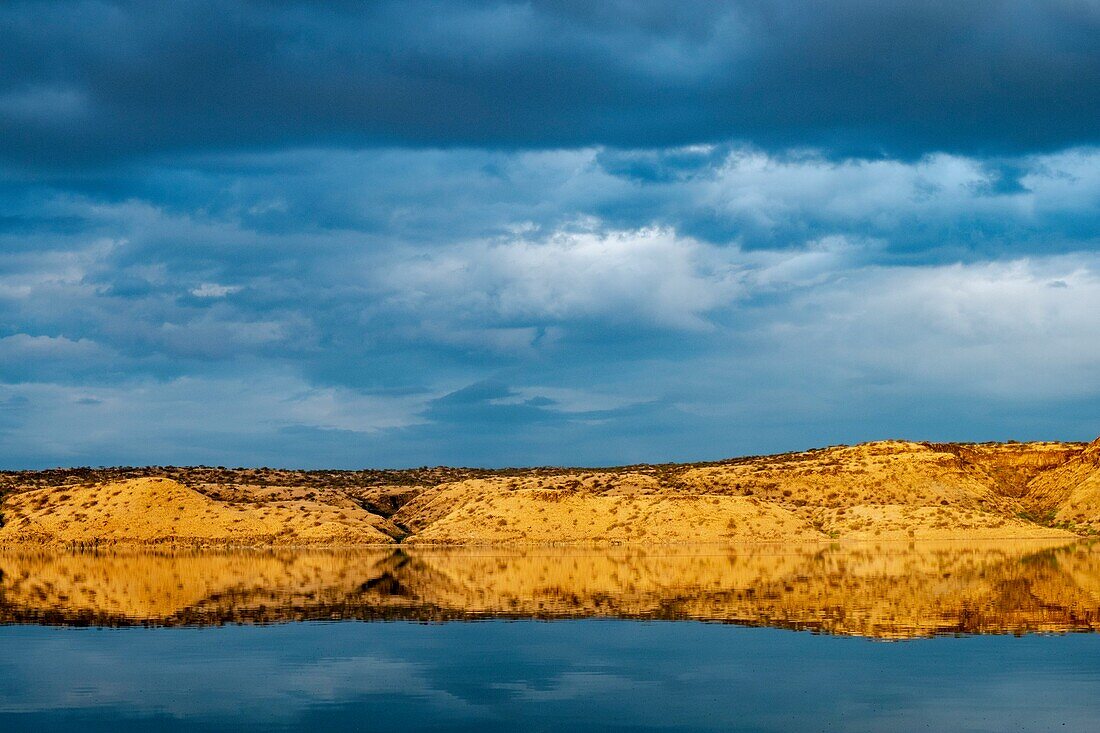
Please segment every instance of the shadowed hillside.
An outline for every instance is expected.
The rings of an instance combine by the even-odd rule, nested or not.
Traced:
[[[1100,443],[933,444],[898,441],[880,442],[698,464],[639,465],[607,469],[536,468],[495,470],[431,468],[405,470],[327,471],[167,467],[76,469],[0,473],[3,498],[0,543],[267,545],[445,544],[660,543],[814,540],[1057,538],[1100,532]]]

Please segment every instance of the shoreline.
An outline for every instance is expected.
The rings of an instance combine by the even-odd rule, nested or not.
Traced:
[[[1040,534],[966,537],[959,536],[911,538],[885,537],[881,538],[791,539],[665,542],[544,542],[478,543],[364,543],[350,544],[328,543],[305,544],[255,543],[250,544],[164,541],[116,541],[93,543],[53,542],[0,542],[0,554],[13,554],[23,551],[60,551],[84,554],[155,553],[162,551],[166,554],[220,552],[346,552],[383,550],[394,552],[472,551],[593,550],[603,551],[620,549],[627,550],[709,549],[719,550],[768,547],[825,547],[855,548],[870,546],[897,547],[922,546],[926,547],[939,544],[973,547],[1013,543],[1048,543],[1057,546],[1100,543],[1100,536]]]

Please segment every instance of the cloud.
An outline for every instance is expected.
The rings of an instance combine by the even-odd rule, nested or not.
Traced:
[[[247,376],[188,376],[162,381],[126,378],[113,384],[84,386],[35,381],[0,384],[0,433],[12,452],[25,463],[45,465],[208,463],[236,465],[250,456],[270,465],[317,464],[294,445],[293,433],[304,430],[337,436],[341,462],[354,462],[354,452],[378,432],[406,428],[424,421],[418,415],[436,394],[374,393],[313,385],[286,371],[268,367],[255,369]],[[294,458],[279,457],[279,451],[298,451]],[[309,447],[310,452],[325,450],[316,442]]]
[[[387,305],[395,308],[452,313],[460,319],[517,324],[553,324],[577,320],[601,319],[609,322],[692,329],[707,328],[705,313],[738,297],[740,289],[738,271],[708,248],[665,229],[643,229],[634,231],[557,231],[541,240],[522,238],[463,245],[440,254],[403,261],[383,271]]]
[[[1100,393],[1100,320],[1093,315],[1100,311],[1100,258],[1061,257],[926,268],[871,269],[850,274],[840,285],[802,295],[794,306],[797,313],[818,312],[825,317],[800,323],[788,319],[777,325],[783,336],[835,364],[845,364],[876,380],[885,378],[919,392],[969,396],[977,394],[1005,399],[1034,402],[1054,398],[1081,399]]]
[[[1075,149],[1048,155],[996,160],[941,154],[928,155],[912,161],[894,159],[833,161],[811,150],[777,156],[752,147],[717,147],[686,174],[676,179],[638,177],[624,170],[623,158],[661,159],[680,155],[678,151],[617,152],[612,161],[602,152],[595,158],[603,170],[633,184],[597,205],[604,218],[637,217],[642,210],[676,227],[684,234],[711,241],[735,241],[749,248],[783,248],[832,233],[880,241],[879,256],[890,254],[931,261],[948,258],[996,257],[1012,251],[1028,251],[1041,240],[1044,250],[1095,249],[1097,242],[1092,224],[1096,221],[1099,186],[1096,149]]]
[[[994,158],[939,153],[917,157],[838,160],[810,148],[777,153],[727,140],[717,144],[624,150],[596,146],[565,150],[313,149],[180,156],[69,179],[0,181],[0,424],[7,465],[195,462],[331,466],[460,464],[607,463],[720,457],[895,435],[917,438],[1091,437],[1100,403],[1096,349],[1100,153],[1093,148]]]
[[[0,338],[0,380],[21,381],[38,381],[46,379],[70,379],[76,376],[85,379],[97,372],[111,372],[115,356],[110,349],[85,338],[73,340],[62,336],[53,337],[45,335],[33,336],[23,332]]]
[[[223,298],[240,290],[240,286],[228,286],[215,283],[203,283],[188,291],[194,296],[200,298]]]
[[[182,152],[319,146],[352,147],[397,146],[549,149],[582,146],[661,147],[738,139],[772,151],[798,147],[824,148],[837,154],[918,156],[931,152],[1017,154],[1098,143],[1100,68],[1096,41],[1100,20],[1093,3],[873,3],[862,0],[798,3],[789,0],[637,3],[471,2],[286,3],[243,2],[229,5],[190,1],[173,3],[6,3],[0,14],[0,160],[25,170],[73,170]]]

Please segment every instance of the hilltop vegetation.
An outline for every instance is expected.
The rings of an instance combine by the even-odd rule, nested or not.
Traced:
[[[709,463],[644,465],[605,469],[540,468],[491,470],[444,468],[350,471],[154,467],[50,470],[0,473],[3,521],[0,543],[143,543],[264,545],[443,544],[662,543],[851,539],[1037,538],[1100,533],[1100,440],[1092,443],[939,444],[887,441]]]

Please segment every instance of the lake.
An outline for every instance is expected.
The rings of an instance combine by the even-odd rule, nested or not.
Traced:
[[[92,553],[27,551],[0,554],[0,725],[3,730],[96,730],[719,731],[995,731],[1100,730],[1100,600],[1100,548],[1084,543],[942,543],[647,548],[265,551]]]

